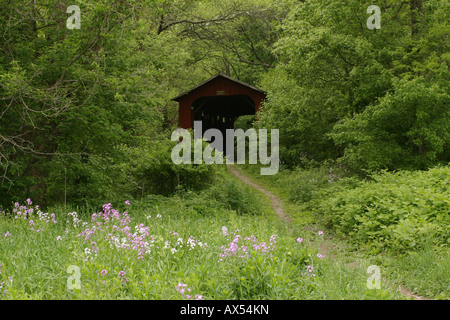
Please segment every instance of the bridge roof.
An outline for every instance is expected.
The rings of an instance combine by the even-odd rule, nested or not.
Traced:
[[[171,100],[179,102],[180,99],[196,90],[210,82],[216,79],[221,77],[231,81],[235,83],[249,88],[260,93],[265,94],[265,92],[261,89],[257,87],[244,82],[229,76],[222,73],[220,73],[203,82],[199,84],[187,91],[182,93],[176,97]]]

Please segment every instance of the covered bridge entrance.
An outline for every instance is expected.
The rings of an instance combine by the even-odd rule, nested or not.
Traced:
[[[264,91],[256,87],[223,74],[218,74],[188,91],[179,95],[172,100],[179,103],[179,126],[184,129],[192,129],[195,121],[202,121],[202,134],[207,130],[212,128],[220,130],[225,138],[226,129],[234,129],[234,123],[241,115],[253,115],[257,113],[265,98]]]

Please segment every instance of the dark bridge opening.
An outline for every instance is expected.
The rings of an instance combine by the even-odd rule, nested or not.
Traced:
[[[242,115],[255,115],[255,104],[248,96],[242,95],[237,95],[235,96],[211,97],[205,97],[197,99],[194,103],[192,107],[194,111],[194,121],[202,121],[203,134],[206,130],[214,128],[215,129],[219,129],[224,136],[227,129],[234,129],[234,122]]]

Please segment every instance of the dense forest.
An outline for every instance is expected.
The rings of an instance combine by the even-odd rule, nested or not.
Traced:
[[[177,126],[177,105],[171,98],[219,72],[259,86],[267,92],[266,103],[253,125],[258,128],[276,128],[280,130],[281,161],[284,167],[295,168],[311,162],[337,161],[360,175],[369,170],[426,169],[449,161],[450,120],[449,95],[449,3],[442,0],[381,1],[381,28],[371,30],[365,25],[371,14],[366,12],[370,2],[357,0],[315,1],[222,0],[218,1],[185,0],[79,1],[44,0],[35,1],[2,0],[0,12],[0,134],[1,204],[8,205],[14,200],[31,197],[45,204],[68,202],[77,204],[96,203],[119,196],[136,198],[151,193],[170,194],[180,187],[201,188],[212,172],[212,168],[174,166],[170,160],[170,134]],[[80,5],[80,30],[66,27],[68,5]]]

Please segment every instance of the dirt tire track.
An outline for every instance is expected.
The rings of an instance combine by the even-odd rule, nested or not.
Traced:
[[[274,210],[279,217],[284,221],[289,223],[291,220],[289,216],[285,213],[282,207],[281,202],[279,198],[263,188],[259,185],[253,182],[247,177],[242,174],[238,171],[231,165],[227,165],[230,172],[238,178],[245,183],[258,190],[267,196],[270,200],[271,205]]]

